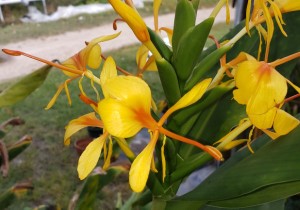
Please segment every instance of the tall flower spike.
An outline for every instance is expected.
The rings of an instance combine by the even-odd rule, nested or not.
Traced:
[[[198,84],[178,101],[175,105],[171,107],[161,119],[157,122],[151,117],[151,92],[149,86],[142,79],[131,76],[118,76],[106,81],[103,87],[108,94],[108,97],[98,103],[98,110],[105,127],[109,133],[117,137],[125,138],[134,136],[139,132],[141,128],[148,128],[152,133],[152,137],[149,143],[143,151],[137,156],[132,165],[130,173],[130,185],[134,191],[139,192],[143,189],[147,181],[154,149],[160,133],[175,139],[198,147],[211,155],[218,160],[222,160],[222,154],[216,149],[212,147],[203,145],[195,141],[173,133],[162,127],[165,121],[171,114],[179,109],[183,108],[192,104],[199,100],[205,92],[211,81],[211,79],[207,79]],[[139,177],[137,181],[136,177]]]

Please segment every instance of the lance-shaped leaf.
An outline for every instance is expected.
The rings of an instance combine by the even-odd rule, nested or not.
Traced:
[[[298,150],[300,143],[298,140],[300,136],[300,127],[298,126],[294,131],[287,135],[279,138],[274,142],[265,136],[261,137],[254,142],[253,147],[255,153],[251,154],[247,147],[237,153],[201,184],[192,191],[176,199],[189,203],[194,203],[213,202],[225,205],[224,199],[239,202],[241,206],[243,201],[245,206],[250,205],[249,200],[251,199],[251,205],[255,205],[281,199],[300,192],[298,183],[300,180],[300,167],[299,162],[300,154]],[[263,199],[259,198],[264,191],[271,191],[276,189],[281,186],[283,190],[278,190]],[[242,196],[247,196],[249,199],[243,199]],[[290,186],[293,181],[293,187]],[[280,186],[280,184],[287,184]]]
[[[7,88],[2,92],[0,94],[0,107],[9,106],[14,104],[23,100],[28,96],[35,90],[40,86],[42,85],[48,74],[52,66],[46,65],[30,74],[29,74]]]

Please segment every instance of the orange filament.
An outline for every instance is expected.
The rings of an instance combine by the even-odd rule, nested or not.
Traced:
[[[69,68],[60,64],[55,63],[38,57],[31,55],[21,51],[12,50],[8,49],[2,49],[3,52],[9,55],[16,56],[20,56],[22,55],[30,58],[47,64],[55,67],[65,71],[79,75],[81,75],[85,72],[78,70]]]

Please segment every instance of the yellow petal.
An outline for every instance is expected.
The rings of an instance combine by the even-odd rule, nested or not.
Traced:
[[[273,126],[276,133],[280,135],[285,135],[287,134],[299,125],[299,120],[296,118],[292,116],[286,112],[280,109],[278,109],[274,120],[274,124]]]
[[[137,114],[130,108],[120,103],[116,100],[111,98],[107,98],[99,102],[98,107],[98,111],[104,124],[105,129],[112,135],[121,138],[126,138],[134,136],[144,125],[139,121],[135,118],[137,118]]]
[[[244,61],[239,64],[236,69],[235,76],[235,80],[237,89],[233,91],[234,97],[234,98],[238,103],[242,104],[246,104],[252,95],[256,87],[259,80],[259,76],[260,75],[256,74],[256,70],[259,68],[260,64],[258,61]]]
[[[86,148],[81,155],[78,162],[78,166],[77,169],[79,177],[81,180],[85,178],[90,174],[97,164],[98,161],[101,154],[101,151],[105,142],[107,135],[102,135],[91,142]]]
[[[134,192],[141,192],[144,188],[148,179],[149,174],[150,170],[150,167],[153,155],[154,150],[158,136],[158,132],[155,132],[153,136],[153,137],[149,143],[144,149],[136,158],[133,162],[131,166],[131,168],[129,172],[129,183],[131,187]]]
[[[267,112],[263,114],[250,114],[248,113],[249,118],[254,126],[260,129],[268,129],[272,127],[276,113],[277,109],[278,108],[274,107]]]
[[[282,103],[287,93],[287,83],[285,78],[281,75],[274,69],[272,68],[268,68],[267,70],[263,69],[258,82],[254,92],[252,94],[248,102],[246,112],[252,114],[263,114],[278,104]]]
[[[64,84],[61,84],[55,94],[49,102],[45,108],[47,110],[51,108],[53,106],[62,90],[64,89]]]
[[[109,79],[103,86],[103,89],[108,93],[109,97],[113,98],[117,100],[122,101],[122,103],[129,107],[131,107],[136,110],[140,110],[142,109],[150,113],[151,101],[151,92],[149,87],[146,82],[141,79],[137,77],[131,76],[120,76]]]
[[[64,138],[64,141],[65,145],[69,145],[70,143],[70,137],[75,133],[84,128],[89,127],[87,126],[98,127],[103,128],[103,123],[96,117],[94,112],[81,116],[78,118],[70,121],[68,125],[66,126],[66,130]]]
[[[300,1],[296,0],[274,0],[274,1],[279,7],[282,13],[283,12],[289,12],[296,11],[300,10]]]
[[[154,25],[155,31],[158,31],[158,14],[159,10],[162,0],[154,0],[153,3],[153,11],[154,21]]]
[[[150,40],[150,36],[148,32],[147,27],[143,20],[136,10],[132,8],[126,4],[119,0],[108,0],[111,5],[112,5],[114,9],[122,18],[129,26],[132,30],[136,36],[141,42],[145,42]]]
[[[211,82],[211,77],[200,82],[196,85],[188,92],[177,101],[166,113],[163,117],[163,118],[167,118],[169,116],[174,112],[180,109],[188,106],[196,102],[201,99],[201,98],[206,91]]]
[[[92,47],[89,53],[89,55],[87,59],[87,66],[91,68],[92,69],[98,69],[100,65],[102,60],[101,55],[101,47],[98,45],[96,45]]]
[[[139,69],[143,69],[144,65],[145,65],[148,58],[148,54],[149,52],[148,48],[144,45],[141,45],[138,50],[136,54],[136,62],[139,68]]]
[[[117,71],[115,62],[111,56],[109,56],[106,60],[102,69],[100,77],[100,81],[102,88],[108,79],[118,76],[117,75]],[[103,91],[104,97],[108,97],[108,95],[103,88]]]

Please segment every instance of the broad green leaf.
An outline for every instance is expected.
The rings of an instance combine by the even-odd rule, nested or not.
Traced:
[[[178,199],[196,201],[214,201],[218,200],[231,199],[252,193],[262,188],[285,182],[300,181],[300,166],[299,161],[300,155],[299,151],[300,141],[300,127],[298,127],[288,135],[279,138],[275,141],[271,141],[264,137],[257,139],[253,146],[255,153],[249,155],[248,148],[244,148],[241,152],[236,153],[233,157],[216,171],[194,190]],[[260,144],[261,142],[266,143],[258,148],[258,144],[256,142]]]
[[[23,100],[28,96],[42,84],[46,78],[51,68],[51,66],[47,65],[43,66],[43,67],[24,77],[15,83],[11,85],[0,93],[0,107],[9,106],[14,104]]]
[[[256,205],[259,203],[261,204],[270,202],[271,201],[275,201],[300,193],[300,181],[294,181],[296,182],[291,182],[283,183],[272,185],[271,186],[260,189],[244,196],[226,200],[211,202],[208,203],[208,205],[219,207],[230,208],[239,207],[239,208],[251,206]]]
[[[248,207],[244,208],[223,208],[217,207],[207,206],[201,209],[202,210],[227,210],[231,209],[240,210],[285,210],[285,204],[286,200],[284,199],[282,200],[275,201],[273,202],[265,203],[261,205]]]

